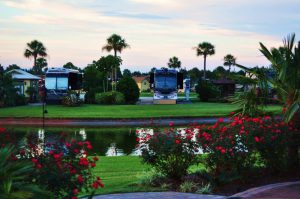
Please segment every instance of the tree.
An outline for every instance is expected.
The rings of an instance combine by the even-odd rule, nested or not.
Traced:
[[[19,66],[15,64],[12,64],[8,66],[5,71],[7,72],[8,71],[15,69],[21,69],[21,67],[19,67]]]
[[[107,44],[102,47],[102,50],[105,50],[109,52],[113,50],[114,52],[114,56],[117,57],[117,52],[121,53],[123,50],[130,47],[126,42],[120,35],[114,34],[107,38]],[[117,78],[117,68],[114,68],[114,78],[113,78],[116,82]]]
[[[175,57],[170,58],[168,63],[168,67],[171,68],[176,69],[179,68],[177,69],[181,68],[181,60],[180,62],[178,58],[174,56]]]
[[[37,75],[42,75],[43,73],[43,68],[47,67],[48,65],[48,64],[46,59],[42,57],[38,58],[37,57],[36,63],[37,64],[33,67],[32,72]]]
[[[224,66],[228,66],[229,68],[228,73],[230,73],[231,66],[235,65],[236,61],[236,59],[233,55],[229,54],[228,53],[225,57],[224,55]]]
[[[67,63],[63,65],[63,68],[77,70],[80,72],[82,72],[84,71],[80,68],[76,66],[71,62],[67,62]]]
[[[207,56],[210,56],[215,54],[215,49],[214,45],[210,44],[212,43],[206,42],[201,42],[203,43],[199,43],[197,47],[194,47],[195,51],[196,49],[197,56],[202,56],[203,54],[204,60],[204,70],[203,79],[206,79],[206,60]]]
[[[142,76],[142,73],[139,71],[134,71],[133,73],[132,71],[132,76],[137,76],[138,77]]]
[[[197,83],[200,78],[199,78],[201,74],[200,70],[197,68],[196,67],[192,68],[192,69],[188,71],[188,75],[190,76],[191,85],[193,85]]]
[[[213,71],[215,78],[221,79],[219,78],[221,78],[225,75],[226,71],[224,68],[225,67],[219,66],[217,68],[213,70]]]
[[[127,76],[131,77],[132,75],[130,70],[128,69],[124,69],[123,71],[123,75],[124,77]]]
[[[117,84],[117,91],[123,93],[123,94],[125,98],[125,102],[128,104],[134,104],[138,101],[140,93],[139,90],[138,86],[134,79],[130,77],[123,77]]]
[[[34,59],[34,63],[33,68],[36,68],[37,63],[37,59],[39,55],[41,57],[45,57],[47,56],[46,49],[42,43],[36,40],[34,40],[29,43],[27,43],[27,47],[29,47],[25,50],[24,55],[26,58],[30,58],[33,57]]]

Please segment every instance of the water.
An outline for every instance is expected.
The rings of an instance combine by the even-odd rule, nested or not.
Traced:
[[[136,128],[119,128],[121,129],[113,128],[92,128],[88,129],[82,128],[46,128],[44,133],[41,129],[35,128],[9,128],[8,126],[7,131],[9,132],[16,142],[21,142],[24,137],[29,134],[39,139],[52,142],[53,141],[58,140],[62,132],[66,135],[68,139],[77,138],[77,139],[86,140],[90,141],[93,147],[90,154],[95,154],[103,156],[110,156],[131,155],[135,155],[136,141]]]

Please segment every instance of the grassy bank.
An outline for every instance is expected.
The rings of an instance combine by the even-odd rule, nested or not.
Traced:
[[[46,108],[48,111],[47,118],[143,118],[166,117],[179,117],[192,116],[207,117],[214,116],[218,117],[227,115],[238,108],[236,105],[225,103],[213,103],[197,102],[199,103],[187,104],[165,105],[89,105],[85,104],[79,107],[66,107],[59,105],[47,105]],[[0,108],[0,117],[42,117],[42,106],[17,106],[19,107]],[[275,113],[275,114],[280,112],[281,108],[280,106],[269,106],[266,111],[271,111]]]

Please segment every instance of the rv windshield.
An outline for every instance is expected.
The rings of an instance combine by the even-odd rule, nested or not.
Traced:
[[[177,79],[176,74],[168,73],[164,74],[155,74],[155,89],[162,90],[176,90],[177,86]]]

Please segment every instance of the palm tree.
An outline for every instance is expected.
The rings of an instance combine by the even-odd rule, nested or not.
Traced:
[[[29,177],[34,171],[34,167],[33,169],[32,163],[26,160],[22,160],[12,161],[11,156],[15,151],[12,146],[7,146],[0,149],[0,198],[6,198],[8,199],[12,198],[16,199],[39,198],[37,197],[46,198],[51,198],[50,193],[42,189],[37,185],[29,181]]]
[[[130,47],[129,44],[126,43],[125,39],[123,39],[120,35],[114,34],[107,38],[107,44],[102,47],[102,50],[105,50],[109,52],[113,50],[114,52],[114,56],[117,57],[117,52],[121,52],[120,53],[125,49]],[[116,82],[117,79],[117,69],[116,67],[114,68],[115,72],[114,78]]]
[[[46,49],[42,43],[36,40],[34,40],[29,43],[27,43],[27,47],[29,47],[25,50],[24,55],[26,58],[30,58],[33,57],[34,59],[34,68],[36,67],[37,61],[38,56],[42,57],[46,57],[47,56]]]
[[[203,43],[199,43],[197,47],[194,47],[195,51],[196,49],[197,55],[198,56],[202,56],[203,54],[204,58],[204,73],[203,78],[205,81],[206,77],[206,60],[207,56],[210,56],[215,54],[215,49],[214,45],[210,44],[212,43],[206,42],[201,42]]]
[[[229,68],[228,73],[230,73],[231,66],[234,65],[235,65],[236,59],[233,55],[229,54],[227,54],[224,58],[224,66],[228,66]]]
[[[45,58],[41,57],[39,58],[37,58],[36,61],[36,65],[37,66],[33,67],[33,70],[34,74],[40,75],[44,72],[42,72],[44,67],[47,67],[48,65],[47,60]]]
[[[271,62],[271,67],[275,72],[275,77],[268,77],[265,73],[259,72],[261,70],[247,68],[247,67],[237,64],[236,65],[241,68],[253,74],[257,77],[258,83],[263,86],[259,87],[265,91],[262,93],[268,93],[269,86],[265,83],[269,83],[277,92],[279,101],[286,107],[286,111],[284,115],[286,122],[291,121],[300,128],[300,48],[300,42],[298,42],[298,46],[295,45],[295,34],[290,34],[283,42],[283,47],[277,48],[273,48],[269,51],[261,42],[260,45],[262,54]],[[289,153],[290,160],[289,165],[294,166],[299,165],[298,150],[298,146],[295,141],[294,146],[290,146]],[[295,138],[292,140],[296,140],[300,138]]]
[[[181,66],[181,60],[180,62],[178,58],[174,56],[175,57],[170,58],[168,63],[168,67],[171,68],[177,69],[178,67],[178,70]]]

